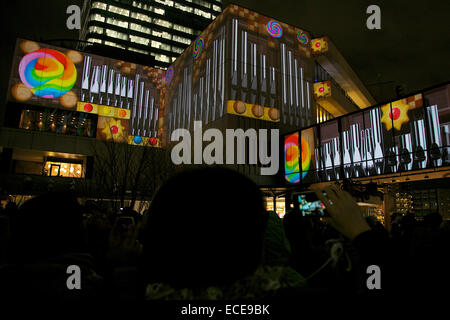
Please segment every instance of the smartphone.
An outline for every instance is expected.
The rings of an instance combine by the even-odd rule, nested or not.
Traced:
[[[318,199],[315,193],[304,193],[306,194],[302,194],[298,195],[298,197],[299,209],[302,214],[302,216],[310,216],[323,217],[327,216],[326,207],[322,201]]]

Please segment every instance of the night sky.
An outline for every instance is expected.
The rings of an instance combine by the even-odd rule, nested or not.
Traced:
[[[259,0],[224,0],[224,6],[231,2],[304,29],[316,36],[328,35],[362,80],[374,94],[377,100],[386,100],[386,92],[380,92],[378,87],[372,84],[380,83],[401,84],[406,85],[406,92],[411,92],[447,81],[450,68],[449,55],[450,51],[449,26],[450,2],[443,0],[409,1],[323,0],[273,0],[269,1]],[[7,79],[10,73],[10,62],[16,36],[42,41],[61,38],[78,39],[78,31],[66,29],[66,7],[72,4],[82,5],[82,0],[17,0],[2,2],[2,14],[3,34],[1,55],[2,54],[0,99],[4,101],[7,88]],[[366,25],[366,9],[371,3],[381,7],[381,30],[367,30]]]

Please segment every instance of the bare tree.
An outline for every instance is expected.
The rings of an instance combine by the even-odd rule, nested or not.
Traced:
[[[162,183],[172,174],[174,167],[171,161],[169,152],[165,149],[152,147],[146,137],[140,145],[134,145],[125,142],[124,137],[108,140],[96,140],[92,142],[93,166],[93,170],[91,179],[83,179],[80,192],[92,199],[104,201],[110,203],[110,209],[114,212],[118,212],[119,208],[128,207],[134,208],[138,200],[139,202],[138,211],[142,211],[150,202],[154,194]]]

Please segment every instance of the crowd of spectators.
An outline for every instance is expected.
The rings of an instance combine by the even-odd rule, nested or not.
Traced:
[[[18,207],[11,201],[0,212],[0,296],[8,298],[49,298],[61,300],[140,300],[281,299],[292,297],[330,295],[413,294],[417,292],[433,293],[449,285],[448,267],[450,226],[438,213],[431,214],[419,223],[413,215],[392,215],[390,232],[376,221],[362,217],[359,207],[349,194],[334,185],[315,192],[326,206],[329,218],[305,217],[296,209],[290,210],[282,220],[273,212],[267,212],[264,207],[262,194],[257,186],[247,178],[231,170],[215,167],[182,172],[171,178],[159,189],[150,206],[142,215],[129,208],[116,212],[108,212],[94,202],[87,202],[82,206],[70,192],[50,192],[35,197]],[[73,264],[81,269],[81,289],[69,290],[67,283],[69,275],[66,269]],[[381,274],[381,290],[370,290],[368,267],[379,266]]]

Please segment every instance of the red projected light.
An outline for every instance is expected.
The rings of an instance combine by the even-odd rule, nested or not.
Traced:
[[[393,108],[391,114],[390,112],[389,117],[393,120],[397,120],[400,116],[400,114],[401,112],[399,108]]]
[[[90,104],[85,104],[84,106],[84,110],[87,112],[92,112],[93,108],[94,107]]]
[[[117,126],[116,125],[112,125],[114,126],[111,126],[110,131],[111,129],[112,134],[117,134],[119,130]]]

